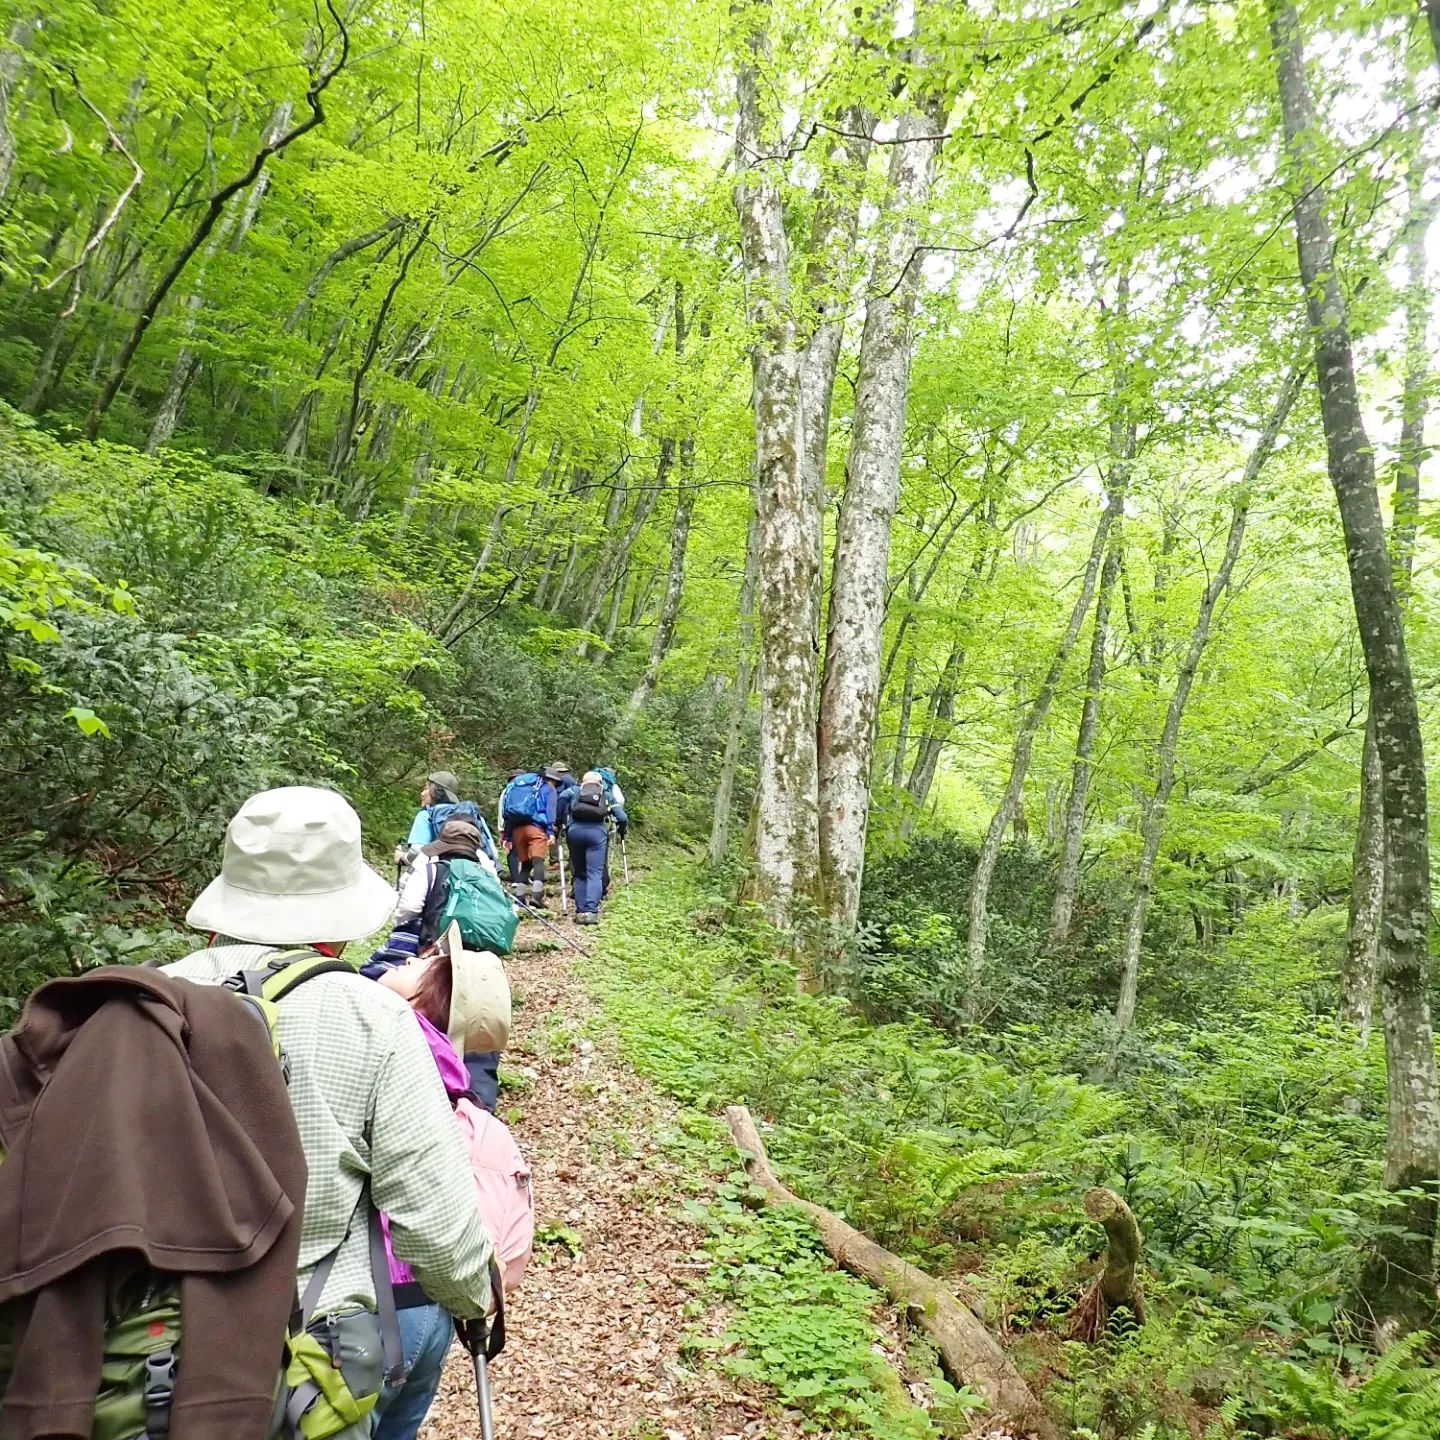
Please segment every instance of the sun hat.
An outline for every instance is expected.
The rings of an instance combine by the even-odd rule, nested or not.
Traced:
[[[300,944],[316,941],[349,941],[367,937],[387,921],[397,902],[394,889],[363,861],[360,819],[348,802],[336,792],[316,787],[292,786],[251,795],[228,825],[221,873],[192,904],[186,918],[190,926],[235,940],[268,944]]]
[[[451,1005],[446,1029],[450,1040],[460,1054],[503,1050],[507,1047],[512,1019],[511,993],[504,967],[499,957],[488,951],[472,951],[464,947],[457,922],[453,922],[444,941],[451,967]]]
[[[444,822],[436,839],[420,848],[423,854],[440,857],[455,855],[474,859],[481,845],[481,833],[476,825],[466,819],[451,819]]]

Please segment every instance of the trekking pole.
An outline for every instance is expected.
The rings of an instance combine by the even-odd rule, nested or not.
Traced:
[[[568,904],[565,859],[565,840],[563,836],[557,836],[556,850],[559,862],[561,893],[562,914],[568,914]]]
[[[513,902],[525,915],[541,924],[569,947],[588,957],[590,952],[552,924],[552,923],[522,900],[514,899]]]
[[[481,1436],[481,1440],[495,1440],[491,1390],[487,1362],[502,1352],[505,1341],[505,1310],[502,1285],[496,1264],[491,1261],[492,1291],[496,1301],[493,1325],[485,1316],[461,1322],[459,1327],[464,1343],[472,1358],[476,1387]]]
[[[622,855],[622,860],[625,882],[628,888],[630,882],[630,874],[628,864],[628,854],[626,848],[626,838],[623,834],[619,836]]]
[[[491,1399],[491,1391],[486,1350],[489,1338],[486,1322],[482,1319],[469,1322],[465,1328],[465,1343],[471,1355],[475,1379],[481,1436],[481,1440],[494,1440],[494,1426]]]

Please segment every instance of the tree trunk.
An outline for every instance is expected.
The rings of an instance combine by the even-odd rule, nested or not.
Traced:
[[[1049,1417],[1002,1349],[974,1313],[931,1276],[888,1251],[829,1210],[796,1196],[775,1175],[750,1113],[744,1106],[729,1106],[726,1111],[729,1128],[748,1175],[781,1204],[797,1208],[811,1218],[827,1250],[842,1267],[883,1291],[896,1305],[902,1307],[935,1344],[944,1371],[955,1384],[974,1388],[1000,1420],[1011,1420],[1039,1440],[1059,1440],[1063,1432]]]
[[[1107,1241],[1103,1272],[1078,1304],[1071,1331],[1076,1337],[1093,1343],[1101,1338],[1107,1328],[1111,1315],[1117,1310],[1127,1310],[1136,1323],[1144,1323],[1144,1307],[1137,1276],[1142,1250],[1142,1236],[1135,1216],[1123,1199],[1107,1188],[1095,1187],[1085,1193],[1084,1207],[1087,1217],[1105,1230]]]
[[[696,492],[693,483],[695,441],[687,436],[680,444],[680,479],[671,534],[671,542],[666,584],[660,615],[653,634],[648,662],[633,691],[617,730],[617,736],[627,733],[644,709],[655,689],[661,667],[672,644],[683,597],[686,555]]]
[[[1409,209],[1405,235],[1408,276],[1406,290],[1406,361],[1401,400],[1401,426],[1394,467],[1394,492],[1390,546],[1402,618],[1409,605],[1419,511],[1419,475],[1425,456],[1424,430],[1429,401],[1428,321],[1430,297],[1425,275],[1427,238],[1440,200],[1424,198],[1424,169],[1416,160],[1409,179]],[[1347,956],[1342,978],[1341,1020],[1356,1027],[1362,1045],[1368,1040],[1381,925],[1385,858],[1379,786],[1381,779],[1374,729],[1367,719],[1360,783],[1360,801],[1347,932]]]
[[[969,931],[967,939],[968,981],[966,1007],[970,1020],[976,1017],[983,999],[981,987],[988,927],[988,895],[1005,834],[1020,803],[1034,741],[1045,718],[1092,601],[1115,512],[1108,502],[1097,524],[1078,595],[1051,664],[1021,722],[1015,738],[1008,782],[983,840],[969,894]]]
[[[1362,757],[1359,815],[1357,825],[1339,1011],[1341,1022],[1355,1028],[1362,1046],[1367,1042],[1371,1025],[1385,886],[1385,837],[1382,804],[1383,779],[1372,724],[1367,722]]]
[[[1309,366],[1296,365],[1287,378],[1249,458],[1237,492],[1223,556],[1203,591],[1186,652],[1180,665],[1159,741],[1157,779],[1143,810],[1140,851],[1133,894],[1121,956],[1121,986],[1115,1014],[1116,1032],[1123,1033],[1133,1025],[1137,1000],[1140,955],[1168,802],[1174,785],[1178,741],[1185,708],[1208,640],[1214,611],[1231,578],[1244,539],[1250,495],[1296,399]]]
[[[728,849],[734,786],[752,686],[755,608],[755,597],[758,581],[759,535],[758,514],[752,514],[747,533],[746,558],[740,594],[740,628],[734,679],[731,688],[727,735],[717,783],[707,855],[708,863],[713,867],[722,864]]]
[[[788,928],[797,902],[816,895],[818,880],[816,737],[811,705],[816,671],[819,559],[816,535],[821,519],[805,467],[804,395],[800,346],[791,295],[788,248],[782,202],[774,172],[775,124],[761,113],[759,64],[771,58],[764,6],[756,5],[746,17],[745,50],[737,67],[736,206],[746,287],[746,320],[754,339],[752,352],[755,465],[759,522],[759,568],[766,582],[761,595],[762,682],[754,891],[774,925]]]
[[[1374,463],[1355,375],[1346,303],[1339,282],[1314,137],[1316,125],[1296,11],[1286,0],[1268,0],[1287,152],[1301,190],[1294,209],[1299,265],[1315,347],[1318,388],[1331,477],[1344,531],[1354,607],[1366,664],[1382,779],[1386,872],[1379,983],[1387,1056],[1388,1106],[1387,1187],[1417,1192],[1387,1219],[1392,1228],[1361,1279],[1363,1292],[1384,1331],[1399,1325],[1429,1325],[1435,1316],[1434,1255],[1437,1186],[1440,1182],[1440,1105],[1429,999],[1428,929],[1430,919],[1427,786],[1422,730],[1375,478]],[[1427,11],[1434,33],[1434,0]]]
[[[1045,948],[1051,954],[1059,950],[1069,937],[1079,885],[1092,757],[1099,726],[1100,704],[1105,675],[1111,597],[1120,565],[1120,545],[1117,537],[1111,538],[1098,586],[1085,692],[1078,730],[1070,788],[1062,825],[1062,843],[1056,878],[1056,884]]]
[[[825,909],[842,937],[852,934],[857,923],[864,866],[888,579],[891,532],[898,499],[919,274],[916,261],[919,221],[933,189],[945,106],[943,86],[933,85],[921,104],[901,117],[891,155],[888,203],[894,218],[872,275],[860,353],[847,480],[836,540],[817,737],[820,860]]]
[[[27,19],[18,19],[13,22],[5,44],[0,50],[0,200],[7,194],[16,156],[16,145],[10,126],[10,104],[11,96],[23,71],[25,54],[33,37],[35,21]]]
[[[826,505],[827,454],[833,394],[847,311],[850,307],[859,217],[876,117],[863,105],[845,106],[836,116],[827,177],[816,196],[804,281],[804,302],[814,324],[801,353],[803,468],[813,526],[816,630],[811,643],[819,654],[822,599],[819,591],[823,569],[823,517]]]
[[[904,767],[908,756],[910,723],[914,700],[914,691],[917,659],[913,650],[907,657],[902,684],[899,715],[892,757],[891,782],[892,789],[898,793],[904,782]]]

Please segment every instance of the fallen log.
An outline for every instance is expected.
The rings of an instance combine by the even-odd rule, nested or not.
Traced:
[[[1144,1305],[1137,1278],[1142,1246],[1142,1236],[1135,1216],[1123,1199],[1107,1188],[1095,1187],[1086,1192],[1083,1203],[1086,1216],[1105,1230],[1107,1243],[1103,1270],[1082,1297],[1076,1308],[1072,1332],[1078,1338],[1094,1342],[1108,1328],[1113,1314],[1120,1310],[1128,1311],[1136,1324],[1144,1323]]]
[[[967,1385],[979,1394],[996,1415],[1011,1420],[1040,1440],[1062,1440],[1063,1432],[1049,1416],[992,1335],[964,1304],[932,1277],[877,1244],[829,1210],[796,1196],[776,1177],[750,1113],[745,1106],[729,1106],[725,1115],[748,1174],[779,1202],[799,1208],[811,1217],[827,1250],[842,1267],[884,1291],[896,1305],[904,1307],[935,1344],[945,1373],[954,1383]]]

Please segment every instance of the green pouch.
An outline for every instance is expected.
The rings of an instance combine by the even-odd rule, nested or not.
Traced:
[[[305,1440],[324,1440],[365,1419],[376,1405],[384,1382],[383,1349],[379,1319],[372,1311],[358,1308],[314,1318],[306,1328],[287,1337],[287,1363],[284,1375],[284,1405],[283,1434]]]

